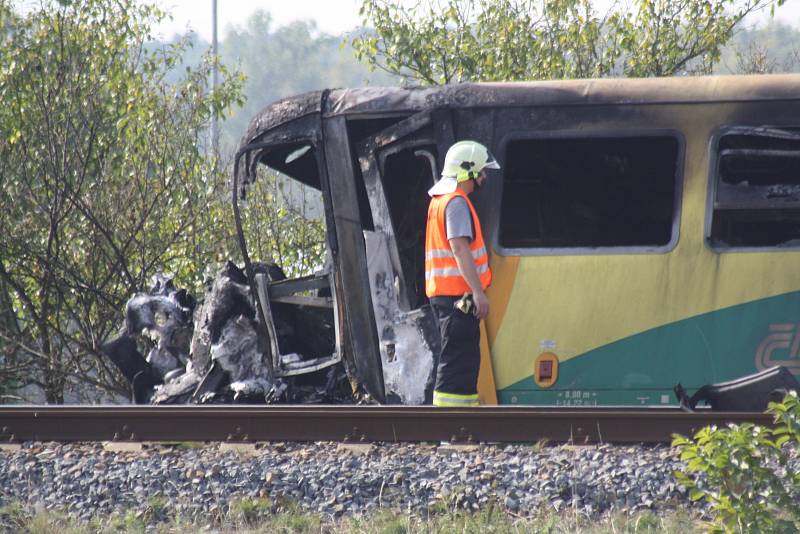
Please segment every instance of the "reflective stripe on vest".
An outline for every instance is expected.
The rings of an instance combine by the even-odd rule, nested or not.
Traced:
[[[479,406],[478,394],[458,394],[441,392],[435,390],[433,393],[433,405],[441,407],[470,407]]]
[[[465,199],[470,210],[475,236],[469,247],[483,290],[490,286],[492,274],[488,264],[488,257],[478,216],[471,202],[463,191],[457,189],[452,193],[433,197],[430,202],[426,229],[425,266],[426,293],[428,297],[437,296],[460,296],[472,290],[462,276],[446,235],[446,219],[445,214],[447,203],[458,195]]]

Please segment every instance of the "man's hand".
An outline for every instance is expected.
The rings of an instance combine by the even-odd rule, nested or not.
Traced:
[[[471,289],[476,308],[475,316],[480,320],[485,319],[488,314],[489,308],[489,302],[482,288],[479,277],[469,247],[469,240],[465,237],[457,237],[449,240],[451,248],[455,256],[458,267],[462,275]]]
[[[480,290],[479,292],[473,294],[473,299],[475,306],[475,314],[478,319],[481,320],[485,319],[488,315],[489,309],[489,302],[487,297],[484,291]]]

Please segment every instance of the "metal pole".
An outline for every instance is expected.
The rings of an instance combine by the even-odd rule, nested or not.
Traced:
[[[215,61],[219,61],[218,48],[218,40],[217,29],[218,25],[217,16],[217,0],[212,0],[212,51]],[[217,117],[213,115],[211,125],[211,136],[213,155],[218,158],[219,154],[219,134]],[[212,74],[212,90],[216,93],[218,86],[218,69],[215,63]]]

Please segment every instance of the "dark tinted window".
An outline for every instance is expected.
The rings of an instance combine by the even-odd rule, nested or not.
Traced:
[[[676,138],[668,136],[642,137],[532,139],[512,141],[507,145],[499,238],[501,246],[508,248],[655,247],[668,245],[672,238],[676,197],[679,144]]]

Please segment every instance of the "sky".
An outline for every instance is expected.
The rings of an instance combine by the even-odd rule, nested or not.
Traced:
[[[349,31],[361,23],[358,11],[362,0],[218,0],[218,35],[221,40],[224,36],[226,28],[232,25],[242,26],[251,13],[258,9],[268,11],[273,17],[276,26],[282,26],[296,20],[315,20],[319,29],[323,32],[336,35]],[[172,14],[173,19],[162,24],[155,30],[160,37],[168,39],[176,33],[184,33],[188,28],[196,31],[206,40],[211,41],[212,15],[212,0],[156,0],[161,7]],[[787,0],[784,5],[776,10],[776,20],[800,28],[800,0]],[[760,24],[767,20],[767,13],[760,13],[747,20],[747,25]],[[611,0],[598,0],[597,5],[609,5]],[[415,3],[411,0],[399,0],[405,3]]]
[[[315,20],[319,29],[323,32],[336,35],[351,30],[361,22],[358,12],[361,0],[218,0],[218,36],[221,40],[225,34],[226,28],[232,25],[241,26],[251,14],[259,8],[271,13],[276,26],[283,26],[295,20]],[[163,37],[168,38],[177,33],[182,33],[190,27],[206,40],[211,41],[212,15],[212,0],[156,0],[157,4],[171,14],[173,18],[155,29]]]

